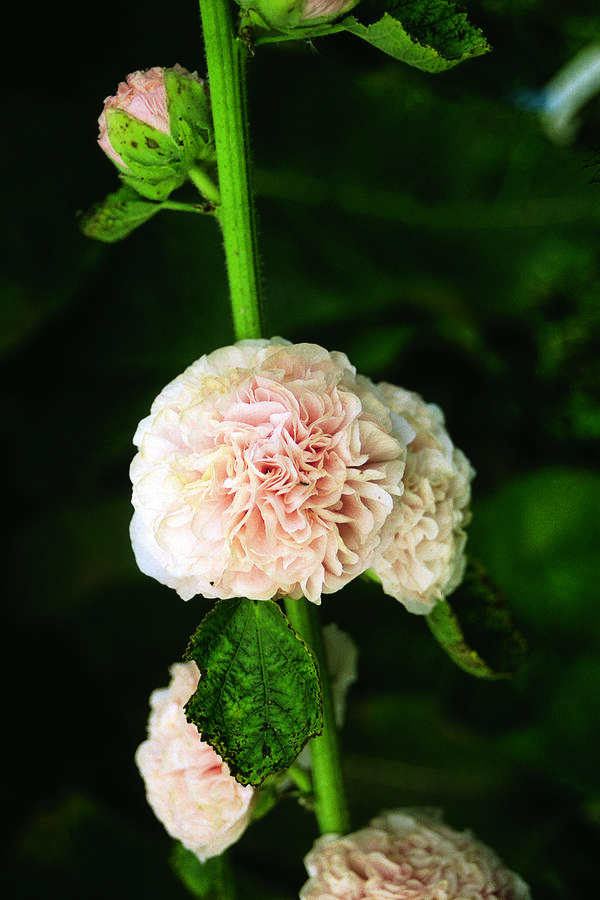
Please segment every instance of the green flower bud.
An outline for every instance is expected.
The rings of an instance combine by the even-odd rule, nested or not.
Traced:
[[[100,134],[98,143],[118,168],[123,181],[143,196],[152,200],[163,200],[176,188],[183,184],[192,168],[205,166],[215,161],[215,155],[211,111],[203,80],[177,65],[169,69],[158,67],[133,73],[119,87],[116,95],[105,100],[104,109],[99,119]]]
[[[244,10],[253,9],[270,26],[279,30],[285,30],[298,27],[307,27],[333,20],[355,7],[360,0],[237,0]]]

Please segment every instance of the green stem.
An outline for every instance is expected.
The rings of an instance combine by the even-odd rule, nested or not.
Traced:
[[[316,658],[319,670],[323,696],[323,733],[310,741],[311,765],[315,803],[315,812],[321,833],[345,833],[351,830],[343,783],[337,730],[334,716],[329,676],[328,676],[318,607],[303,598],[299,600],[286,599],[285,604],[287,616],[294,628],[312,650]]]
[[[173,201],[167,200],[160,203],[161,209],[179,211],[191,212],[199,214],[206,214],[209,210],[206,204],[203,205],[199,203],[193,204],[185,202]]]
[[[229,0],[199,0],[204,37],[214,127],[221,202],[217,211],[223,235],[236,339],[257,338],[263,336],[261,290],[256,231],[256,221],[252,190],[245,74],[247,47],[236,35],[233,5]],[[291,623],[313,651],[319,667],[323,692],[323,734],[311,742],[311,764],[316,816],[322,833],[349,831],[349,823],[341,772],[339,750],[318,612],[314,605],[303,599],[299,601],[286,600],[286,610]]]
[[[262,336],[262,313],[261,286],[256,233],[256,220],[252,188],[246,90],[246,74],[245,67],[248,50],[245,44],[237,37],[233,6],[230,0],[199,0],[204,39],[215,136],[221,203],[217,212],[223,235],[235,335],[237,339],[257,338]]]
[[[199,167],[194,167],[188,172],[188,176],[200,193],[208,200],[217,205],[221,203],[221,196],[218,188],[203,169]]]

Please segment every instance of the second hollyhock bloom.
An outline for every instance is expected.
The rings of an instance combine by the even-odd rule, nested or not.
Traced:
[[[399,415],[393,415],[371,384],[357,376],[345,355],[311,344],[292,345],[280,339],[242,341],[201,358],[163,390],[133,437],[139,451],[131,465],[134,513],[131,525],[132,544],[140,569],[175,589],[186,600],[199,593],[209,598],[246,597],[259,600],[282,596],[320,602],[321,594],[336,591],[371,566],[375,552],[382,552],[389,537],[394,499],[402,493],[406,447],[415,433]]]
[[[425,403],[419,395],[383,382],[378,387],[381,398],[395,417],[399,417],[400,429],[404,431],[407,421],[414,430],[415,436],[408,446],[402,494],[396,501],[389,522],[393,532],[393,540],[377,551],[371,569],[381,582],[384,590],[403,603],[411,613],[428,614],[437,601],[455,589],[462,579],[465,567],[465,528],[470,518],[470,485],[474,472],[464,454],[454,446],[446,430],[442,412],[436,405]]]
[[[148,739],[137,749],[136,762],[145,782],[148,802],[170,835],[179,841],[202,861],[219,854],[238,839],[249,824],[255,793],[253,787],[240,785],[230,773],[228,767],[210,746],[202,740],[195,725],[187,723],[184,708],[185,704],[196,689],[199,681],[199,672],[194,662],[174,664],[171,668],[171,682],[167,688],[155,690],[150,697],[151,712],[148,724]]]
[[[300,892],[300,900],[511,900],[530,900],[530,890],[520,877],[505,867],[494,851],[474,838],[469,831],[457,832],[443,824],[438,814],[429,810],[400,809],[387,812],[372,821],[367,828],[346,836],[326,835],[319,838],[304,861],[310,878]]]

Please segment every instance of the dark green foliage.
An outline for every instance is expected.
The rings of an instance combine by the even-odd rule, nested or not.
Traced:
[[[118,190],[110,194],[101,202],[95,205],[91,210],[81,217],[80,222],[83,233],[88,237],[110,243],[120,240],[128,236],[133,230],[153,217],[162,207],[161,203],[144,199],[134,189],[124,185]]]
[[[397,60],[431,73],[441,72],[467,59],[486,53],[491,49],[481,30],[473,27],[467,19],[467,15],[445,0],[369,0],[352,11],[352,15],[343,20],[344,27],[352,33],[364,39]]]
[[[186,705],[187,718],[197,726],[203,737],[228,764],[233,775],[243,784],[259,785],[268,776],[289,767],[293,763],[308,739],[320,733],[322,726],[321,692],[317,668],[311,652],[293,629],[275,601],[221,600],[199,626],[188,647],[186,658],[196,661],[201,674],[198,688]]]
[[[479,564],[471,560],[468,565],[463,582],[451,596],[438,602],[426,620],[437,640],[455,662],[464,670],[475,676],[492,680],[510,677],[524,664],[526,647],[523,637],[513,629],[508,610],[498,590],[493,587],[485,572]]]
[[[359,679],[349,694],[343,739],[354,828],[362,827],[382,806],[439,805],[455,828],[470,827],[530,882],[535,900],[576,900],[595,896],[600,835],[600,780],[597,760],[600,686],[600,473],[600,187],[584,167],[600,144],[599,98],[582,111],[576,141],[557,147],[543,134],[535,111],[512,103],[519,89],[537,90],[600,30],[597,0],[468,0],[468,18],[482,29],[495,51],[434,77],[389,58],[350,34],[255,49],[249,83],[269,332],[345,351],[361,373],[415,390],[443,408],[451,436],[477,469],[467,549],[485,566],[528,645],[528,663],[511,679],[492,681],[470,677],[440,651],[425,622],[362,580],[322,600],[323,617],[351,633],[360,648]],[[5,786],[4,884],[11,898],[184,900],[191,895],[170,869],[171,841],[147,805],[132,755],[145,736],[149,693],[168,684],[168,671],[209,606],[200,597],[186,603],[136,570],[126,534],[130,517],[128,474],[134,429],[161,388],[196,358],[232,340],[220,235],[212,217],[168,213],[154,217],[123,242],[107,246],[81,236],[75,212],[116,189],[118,174],[95,143],[102,102],[137,67],[179,63],[204,74],[196,6],[147,3],[132,30],[118,2],[87,8],[84,40],[73,42],[51,7],[35,9],[36,29],[51,36],[14,78],[5,99],[5,119],[15,125],[2,153],[3,188],[1,308],[4,552],[5,713],[13,762]],[[250,827],[231,852],[240,900],[294,900],[306,876],[301,860],[315,836],[313,815],[288,800]],[[56,139],[57,111],[50,88],[69,106],[70,143]],[[121,37],[108,48],[107,22],[118,22]],[[32,32],[30,7],[16,34]]]

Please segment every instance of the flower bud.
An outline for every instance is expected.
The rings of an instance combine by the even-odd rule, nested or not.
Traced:
[[[258,13],[265,23],[277,29],[286,29],[318,24],[334,19],[347,12],[357,4],[360,0],[237,0],[244,10],[251,9]]]
[[[152,200],[163,200],[185,181],[191,168],[213,162],[215,157],[210,107],[203,81],[196,75],[177,65],[172,68],[155,67],[151,69],[132,73],[120,84],[116,95],[106,99],[103,112],[99,118],[100,135],[98,143],[119,169],[122,180],[143,196]]]

